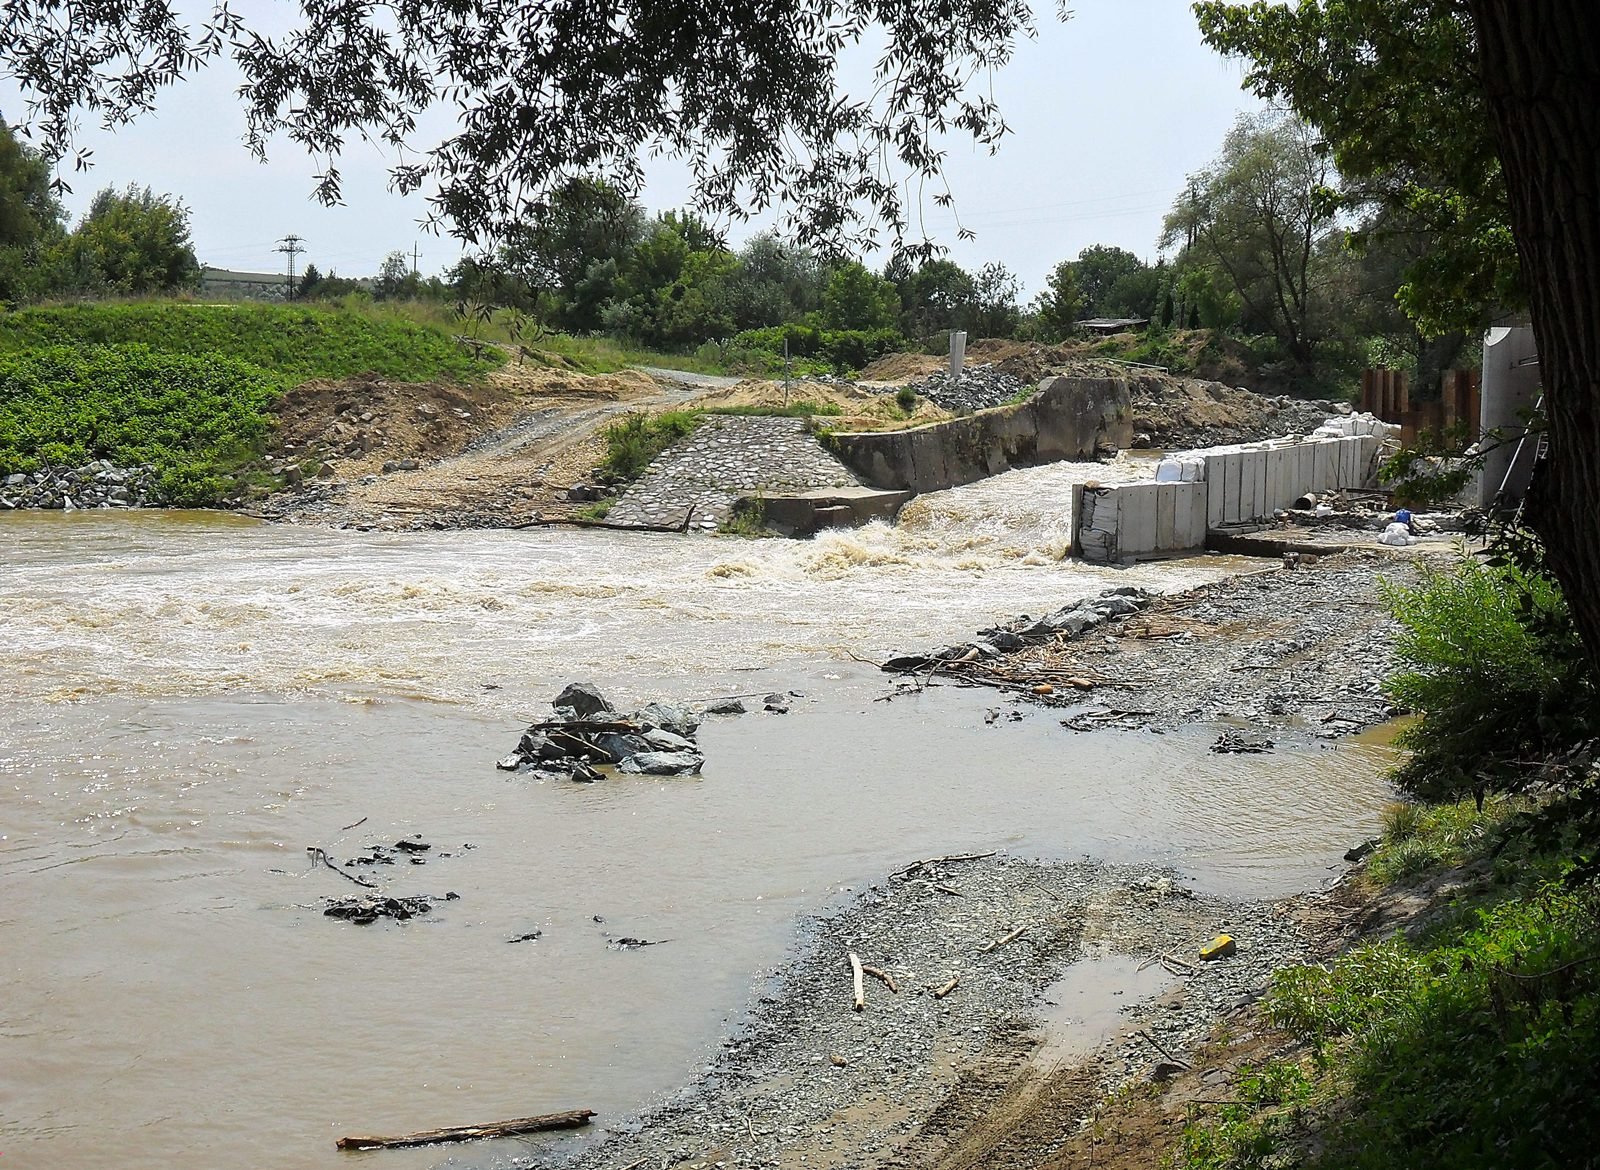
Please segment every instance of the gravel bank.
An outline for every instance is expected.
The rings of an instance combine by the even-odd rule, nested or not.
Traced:
[[[1311,953],[1303,929],[1284,905],[1230,901],[1189,891],[1173,873],[1155,868],[1043,862],[1000,856],[924,864],[864,890],[849,904],[803,924],[800,954],[770,980],[750,1020],[727,1041],[697,1083],[628,1124],[608,1123],[610,1139],[576,1158],[580,1170],[684,1167],[863,1167],[918,1159],[918,1149],[938,1140],[926,1124],[936,1110],[969,1092],[968,1074],[975,1066],[1032,1052],[1042,1040],[1034,1022],[1049,988],[1076,959],[1120,955],[1131,965],[1167,952],[1179,960],[1170,973],[1152,970],[1167,989],[1158,997],[1134,1004],[1111,1025],[1119,1035],[1103,1067],[1112,1081],[1143,1075],[1192,1049],[1220,1014],[1254,998],[1272,969]],[[852,1011],[850,951],[895,979],[899,994],[868,976],[865,1011]],[[1238,939],[1237,953],[1211,963],[1200,962],[1197,949],[1221,931]],[[942,999],[932,991],[959,975],[959,984]]]
[[[910,688],[946,677],[997,686],[1010,700],[1062,708],[1063,725],[1075,730],[1134,729],[1165,731],[1203,721],[1304,739],[1333,738],[1363,730],[1403,713],[1388,701],[1381,682],[1393,665],[1392,647],[1397,628],[1382,599],[1382,583],[1415,584],[1428,561],[1443,562],[1454,554],[1437,544],[1427,549],[1346,552],[1250,572],[1165,597],[1131,599],[1117,607],[1125,611],[1082,628],[1073,616],[1094,602],[1078,603],[1041,618],[1026,615],[978,632],[974,643],[941,649],[930,656],[954,662],[933,672],[919,664],[899,684]]]

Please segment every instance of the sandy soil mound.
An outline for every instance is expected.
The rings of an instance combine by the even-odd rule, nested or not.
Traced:
[[[900,408],[893,394],[870,391],[846,384],[798,382],[792,384],[786,397],[783,382],[749,380],[728,388],[715,390],[696,397],[684,405],[691,408],[743,407],[777,408],[803,402],[835,408],[841,413],[826,416],[828,425],[835,429],[860,430],[891,430],[923,425],[950,418],[952,414],[921,398],[909,414]]]
[[[894,383],[898,384],[923,378],[948,366],[947,359],[938,356],[909,353],[891,353],[877,359],[861,371],[861,381]]]

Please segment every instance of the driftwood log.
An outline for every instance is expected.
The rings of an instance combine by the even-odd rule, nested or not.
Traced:
[[[862,970],[865,974],[870,975],[884,983],[892,993],[898,994],[898,987],[896,982],[889,973],[879,968],[868,965],[863,965]]]
[[[595,1114],[593,1110],[581,1109],[475,1125],[428,1130],[395,1137],[365,1136],[350,1136],[339,1138],[336,1143],[337,1148],[351,1150],[408,1147],[442,1142],[465,1141],[512,1136],[527,1133],[587,1126]]]
[[[957,988],[960,982],[959,974],[951,977],[949,981],[942,985],[934,989],[932,993],[936,999],[942,1000]]]
[[[983,859],[995,856],[997,851],[988,852],[946,855],[918,860],[889,875],[890,880],[902,879],[923,868],[942,863]]]
[[[979,947],[980,953],[988,953],[1013,941],[1026,931],[1026,926],[1019,926],[1000,938],[984,944]]]
[[[863,1010],[865,1005],[864,993],[863,966],[857,953],[850,951],[847,956],[852,971],[853,989],[853,1010],[859,1012]]]

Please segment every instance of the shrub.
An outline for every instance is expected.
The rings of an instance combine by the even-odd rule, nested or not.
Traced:
[[[634,412],[607,427],[604,433],[607,451],[601,467],[609,475],[623,481],[637,479],[661,452],[678,440],[692,433],[700,423],[702,416],[694,412],[668,412],[656,415]]]
[[[896,391],[895,400],[898,407],[908,415],[915,410],[918,398],[916,391],[911,386],[902,386]]]
[[[1415,589],[1384,584],[1383,595],[1402,628],[1395,647],[1404,669],[1387,682],[1391,696],[1419,716],[1396,740],[1414,753],[1397,772],[1398,782],[1423,799],[1449,801],[1469,794],[1481,803],[1486,791],[1514,791],[1531,784],[1537,773],[1519,764],[1558,752],[1593,732],[1595,695],[1581,645],[1558,586],[1537,561],[1524,556],[1487,564],[1466,560],[1449,572],[1429,570]]]

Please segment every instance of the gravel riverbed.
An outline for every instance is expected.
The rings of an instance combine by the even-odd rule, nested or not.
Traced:
[[[609,1137],[571,1163],[582,1170],[895,1165],[918,1161],[931,1138],[925,1124],[940,1106],[969,1094],[968,1072],[984,1062],[1017,1063],[1049,1039],[1037,1020],[1051,985],[1078,960],[1121,956],[1127,970],[1145,962],[1152,996],[1127,996],[1126,1011],[1110,1008],[1109,1038],[1088,1027],[1086,1051],[1109,1039],[1111,1052],[1100,1061],[1109,1083],[1155,1073],[1201,1041],[1219,1015],[1257,996],[1271,970],[1311,953],[1292,903],[1237,902],[1189,890],[1175,873],[1157,868],[1038,861],[1003,855],[921,863],[857,893],[848,903],[802,924],[798,956],[769,979],[747,1022],[729,1038],[695,1084],[627,1123],[605,1122]],[[864,1010],[854,1011],[850,952],[895,980],[898,992],[867,975]],[[1237,952],[1209,963],[1198,959],[1199,947],[1223,931],[1237,939]],[[960,979],[942,999],[934,990]]]

